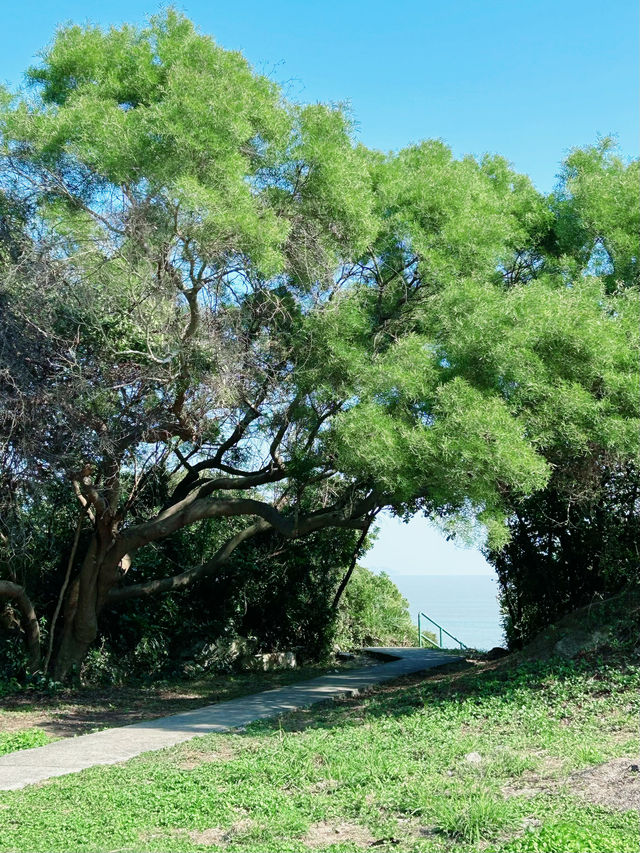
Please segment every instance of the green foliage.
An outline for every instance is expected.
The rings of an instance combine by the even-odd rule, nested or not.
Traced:
[[[29,749],[45,745],[53,740],[46,732],[41,729],[29,729],[26,730],[8,733],[0,733],[0,755],[2,755],[24,749]]]
[[[358,535],[352,531],[321,531],[305,539],[291,542],[267,533],[239,552],[210,579],[206,579],[181,593],[171,594],[160,599],[140,600],[105,613],[102,624],[102,646],[89,654],[83,673],[83,678],[100,683],[123,683],[136,678],[151,679],[168,675],[196,675],[204,671],[237,667],[243,661],[217,657],[215,645],[240,644],[247,654],[277,651],[296,651],[298,662],[322,660],[332,651],[335,616],[330,606],[335,590],[346,569]],[[144,580],[147,573],[172,572],[176,557],[195,562],[204,562],[239,524],[205,523],[198,529],[187,529],[152,551],[142,552],[132,569],[137,579]]]
[[[631,836],[633,829],[629,818],[603,814],[585,815],[578,811],[564,819],[560,818],[538,831],[528,830],[523,837],[511,842],[501,849],[506,853],[556,853],[556,851],[579,851],[585,853],[636,853]]]
[[[468,799],[458,798],[449,801],[445,800],[438,809],[437,818],[437,827],[439,831],[463,843],[476,844],[488,836],[494,836],[507,827],[511,829],[515,828],[515,818],[518,811],[507,801],[501,802],[493,797],[482,792],[478,792],[471,795]]]
[[[510,521],[511,540],[501,551],[487,553],[498,575],[505,618],[505,630],[510,647],[519,648],[530,641],[549,624],[585,605],[594,604],[636,584],[638,579],[637,541],[640,535],[640,517],[637,512],[639,477],[637,469],[632,466],[625,469],[601,471],[598,489],[581,499],[573,499],[557,489],[549,488],[519,503],[517,513]]]
[[[634,187],[637,164],[623,164],[607,143],[569,155],[556,194],[546,198],[500,157],[455,159],[443,142],[427,141],[386,156],[354,143],[352,118],[341,107],[289,103],[275,83],[255,73],[240,54],[224,50],[181,15],[170,9],[140,27],[64,26],[28,74],[29,94],[0,94],[0,201],[1,307],[0,390],[8,402],[0,412],[1,488],[12,507],[0,557],[10,566],[33,514],[38,538],[43,530],[38,507],[63,487],[71,498],[54,522],[57,557],[19,579],[48,614],[64,576],[75,487],[93,507],[74,570],[92,542],[106,549],[81,591],[102,590],[67,618],[65,637],[90,636],[122,575],[107,554],[134,557],[125,584],[181,574],[215,553],[199,535],[183,540],[178,528],[218,516],[220,536],[203,524],[215,545],[238,541],[237,565],[247,576],[247,614],[225,572],[236,570],[231,559],[203,597],[229,596],[229,601],[204,620],[216,634],[258,631],[265,642],[290,644],[297,633],[317,652],[326,644],[327,609],[318,605],[343,561],[316,554],[306,576],[297,543],[288,545],[275,579],[263,566],[280,555],[278,548],[251,543],[256,517],[293,539],[318,527],[342,530],[384,506],[402,515],[422,511],[450,528],[487,536],[494,551],[506,544],[516,504],[557,481],[581,456],[610,467],[626,465],[638,452],[637,376],[637,236]],[[137,665],[154,671],[175,658],[160,634],[179,621],[172,603],[154,620],[144,604],[125,646],[137,649]],[[263,598],[274,611],[270,621],[248,604]],[[159,542],[170,533],[174,538],[158,559]],[[165,478],[163,502],[151,492]]]
[[[386,573],[377,574],[357,564],[344,592],[339,606],[335,640],[341,648],[360,648],[366,646],[394,646],[415,645],[416,631],[409,614],[407,601],[402,596],[390,577]]]
[[[211,581],[204,581],[184,593],[167,596],[160,601],[138,602],[104,615],[102,646],[89,653],[82,673],[85,681],[97,683],[122,683],[137,677],[147,678],[237,667],[242,660],[226,662],[216,656],[215,642],[240,644],[249,653],[295,650],[299,662],[325,659],[336,646],[354,649],[369,645],[415,645],[416,629],[411,620],[406,601],[387,574],[377,575],[358,565],[345,590],[336,615],[332,607],[335,591],[345,573],[358,535],[347,531],[323,531],[293,543],[267,535],[233,558]],[[200,531],[188,530],[154,554],[154,572],[178,549],[184,554],[192,550],[203,559],[216,548],[217,538],[229,534],[217,525],[204,525]],[[146,571],[141,561],[134,569],[138,574]]]
[[[615,152],[615,145],[612,139],[604,138],[597,145],[573,150],[564,163],[558,188],[551,201],[555,210],[557,250],[570,256],[583,268],[590,265],[596,273],[602,276],[609,292],[638,284],[638,252],[640,237],[639,187],[640,163],[636,160],[626,164]]]
[[[351,700],[252,724],[245,733],[211,735],[116,766],[97,767],[38,786],[0,794],[0,850],[97,851],[108,847],[153,851],[218,849],[221,834],[231,850],[298,851],[312,849],[307,839],[310,828],[352,827],[356,841],[340,841],[340,849],[355,849],[361,838],[403,850],[429,850],[435,853],[463,853],[484,848],[502,853],[595,849],[600,853],[629,853],[637,849],[637,813],[618,812],[586,802],[572,792],[570,774],[597,761],[627,756],[635,762],[637,735],[637,696],[640,674],[637,666],[613,658],[594,671],[594,661],[528,664],[512,669],[440,673]],[[481,755],[482,762],[471,764],[464,757],[473,751]]]
[[[508,545],[487,551],[500,579],[506,631],[511,646],[520,647],[550,623],[599,597],[612,595],[637,580],[638,497],[637,440],[638,357],[637,266],[640,247],[638,212],[638,162],[622,163],[609,139],[596,146],[574,150],[565,161],[556,193],[549,200],[554,216],[553,228],[538,259],[537,281],[527,284],[526,290],[548,278],[573,276],[574,284],[552,294],[543,316],[545,333],[536,343],[527,364],[532,377],[518,386],[535,400],[534,423],[541,449],[554,465],[553,475],[544,491],[512,499]],[[550,367],[547,380],[537,393],[533,376],[542,357]],[[593,296],[584,301],[579,292],[593,288]],[[529,321],[522,328],[534,328]]]

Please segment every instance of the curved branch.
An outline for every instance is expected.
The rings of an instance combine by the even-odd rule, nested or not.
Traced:
[[[206,518],[243,516],[257,516],[267,522],[286,538],[298,538],[323,527],[342,527],[363,529],[366,524],[364,517],[376,507],[376,495],[372,493],[358,501],[339,504],[301,516],[283,514],[270,504],[252,498],[223,499],[219,498],[202,498],[196,493],[162,512],[154,518],[126,530],[121,534],[119,547],[123,555],[167,536],[188,525]]]
[[[36,614],[32,603],[23,587],[10,581],[0,581],[0,600],[4,599],[14,601],[21,613],[29,659],[29,671],[33,673],[39,669],[41,657],[40,640],[40,630]]]
[[[182,589],[190,585],[195,581],[207,577],[227,561],[235,549],[243,542],[257,534],[271,529],[271,524],[261,520],[232,537],[218,550],[210,560],[199,566],[192,568],[174,576],[162,578],[111,590],[108,596],[107,603],[115,603],[133,598],[147,597],[158,594]]]
[[[171,577],[162,578],[111,590],[107,599],[110,604],[133,598],[144,597],[185,588],[195,581],[208,576],[229,559],[234,550],[245,541],[259,533],[274,529],[288,538],[303,537],[319,529],[330,527],[338,527],[363,530],[357,549],[358,551],[377,511],[375,504],[376,497],[373,493],[362,500],[344,507],[333,507],[328,510],[320,510],[300,518],[282,515],[270,505],[255,500],[219,501],[210,504],[208,508],[197,507],[198,518],[239,515],[261,515],[261,519],[229,539],[208,562]],[[198,519],[192,516],[188,522],[183,517],[171,520],[171,531],[167,526],[167,518],[161,521],[153,520],[124,534],[123,540],[128,541],[131,551]],[[198,504],[207,504],[203,501],[197,501],[191,510]],[[146,541],[141,540],[146,534]],[[160,528],[152,528],[159,524]]]
[[[190,500],[203,498],[215,491],[237,490],[242,491],[266,484],[276,482],[285,478],[287,473],[270,465],[263,470],[232,477],[218,477],[214,479],[202,480],[195,477],[189,483],[185,478],[175,490],[165,511],[170,509],[188,498]],[[198,471],[199,466],[195,465],[190,468],[194,473]],[[203,466],[200,470],[205,470]],[[190,494],[196,490],[195,494]]]

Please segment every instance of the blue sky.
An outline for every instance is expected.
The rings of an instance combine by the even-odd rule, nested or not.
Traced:
[[[323,0],[314,4],[305,0],[237,0],[233,3],[195,0],[173,4],[226,48],[241,50],[255,67],[283,84],[289,96],[297,100],[350,102],[362,143],[388,151],[425,138],[442,138],[458,154],[500,153],[529,175],[540,190],[551,191],[560,161],[571,147],[593,143],[599,135],[617,134],[623,155],[637,156],[638,102],[637,52],[638,12],[634,0],[396,0]],[[4,16],[0,40],[0,79],[13,86],[51,38],[57,25],[69,21],[103,24],[140,23],[160,7],[148,0],[82,0],[23,0]],[[373,567],[408,573],[476,573],[490,570],[476,552],[455,548],[417,519],[408,526],[386,518],[378,543],[365,561]]]
[[[617,133],[624,153],[635,154],[637,141],[638,97],[636,65],[638,14],[634,0],[422,0],[340,0],[269,0],[237,0],[232,3],[191,0],[174,4],[225,47],[242,51],[255,67],[282,82],[293,97],[302,100],[350,101],[364,144],[388,150],[425,138],[443,138],[457,154],[499,152],[532,177],[539,189],[551,190],[559,161],[570,147],[593,142],[599,134]],[[25,0],[11,6],[12,15],[4,16],[0,42],[0,79],[16,83],[37,52],[50,40],[57,24],[68,21],[110,24],[141,22],[160,7],[149,0],[57,0]]]

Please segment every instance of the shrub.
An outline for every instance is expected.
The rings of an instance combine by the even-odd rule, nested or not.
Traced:
[[[336,643],[342,647],[357,647],[381,645],[397,645],[404,646],[415,645],[416,629],[411,620],[407,602],[389,576],[385,573],[377,574],[359,565],[355,569],[340,603],[336,628]]]

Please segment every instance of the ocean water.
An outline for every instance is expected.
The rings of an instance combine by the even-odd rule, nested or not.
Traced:
[[[485,650],[505,644],[501,623],[501,618],[497,597],[497,582],[495,577],[483,575],[389,575],[408,602],[412,619],[417,623],[418,612],[424,612],[467,646]],[[443,646],[451,648],[458,646],[443,635]]]

